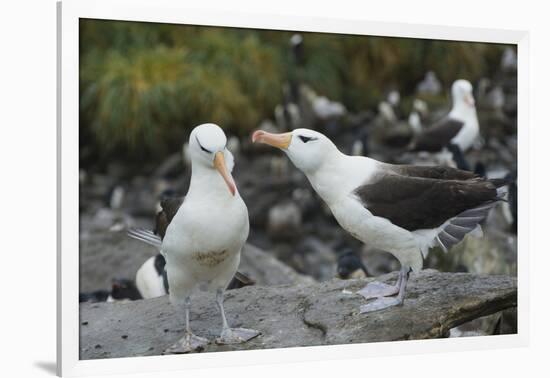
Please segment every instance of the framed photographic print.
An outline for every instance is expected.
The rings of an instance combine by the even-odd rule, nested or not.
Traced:
[[[503,347],[525,345],[527,336],[527,247],[525,210],[518,206],[525,196],[526,166],[528,34],[524,32],[357,21],[193,10],[172,1],[156,1],[58,2],[58,163],[59,167],[58,310],[58,374],[66,376],[178,370],[196,368]]]

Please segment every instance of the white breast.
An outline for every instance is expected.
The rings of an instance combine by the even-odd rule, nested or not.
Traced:
[[[467,113],[463,112],[453,111],[449,114],[449,117],[457,119],[465,123],[459,132],[451,141],[454,144],[458,145],[462,151],[466,151],[471,148],[475,141],[479,135],[479,124],[475,110],[476,109],[472,109]]]
[[[238,194],[234,197],[213,204],[212,198],[201,196],[201,198],[186,198],[180,209],[168,227],[162,246],[167,262],[168,279],[171,293],[177,296],[180,291],[183,295],[198,284],[205,283],[222,286],[226,285],[233,276],[238,266],[241,250],[248,236],[249,230],[248,214],[246,206]]]

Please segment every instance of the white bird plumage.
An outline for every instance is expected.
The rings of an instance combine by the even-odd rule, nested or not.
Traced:
[[[475,105],[475,101],[472,94],[473,90],[471,83],[465,80],[458,80],[453,83],[452,90],[453,106],[448,116],[451,119],[455,119],[463,122],[464,124],[458,133],[452,138],[451,143],[458,145],[462,151],[466,151],[472,146],[479,135],[479,124]]]
[[[185,353],[203,346],[208,340],[192,334],[189,324],[189,315],[190,299],[193,292],[198,289],[216,292],[216,301],[222,315],[223,327],[218,343],[232,343],[243,342],[259,334],[257,331],[244,329],[230,329],[223,308],[223,292],[237,271],[240,259],[240,254],[249,233],[249,224],[247,208],[235,186],[231,173],[234,164],[232,155],[226,148],[227,139],[221,128],[214,124],[204,124],[194,128],[190,135],[188,151],[192,167],[192,175],[189,190],[183,202],[168,227],[160,248],[161,252],[166,257],[166,269],[170,292],[170,301],[184,317],[186,332],[184,336],[178,343],[167,350],[168,353]]]

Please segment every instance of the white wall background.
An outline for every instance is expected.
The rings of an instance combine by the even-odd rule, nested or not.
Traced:
[[[0,246],[0,271],[2,303],[0,307],[0,375],[6,377],[53,376],[55,357],[55,181],[55,109],[56,13],[54,0],[20,0],[3,3],[0,15],[0,190],[0,215],[2,242]],[[531,346],[522,349],[380,358],[366,358],[362,360],[323,362],[190,372],[184,374],[201,377],[219,375],[226,377],[249,376],[278,377],[287,375],[307,377],[336,376],[374,376],[391,375],[433,377],[496,376],[502,377],[541,376],[548,374],[549,326],[550,318],[549,303],[550,251],[547,239],[550,210],[547,191],[548,177],[549,122],[550,30],[549,12],[544,1],[466,0],[451,1],[431,0],[356,1],[342,0],[328,2],[287,0],[268,1],[238,0],[226,1],[202,0],[195,6],[208,9],[240,9],[287,14],[309,14],[320,17],[357,18],[366,20],[529,30],[531,34],[530,143],[531,289]]]

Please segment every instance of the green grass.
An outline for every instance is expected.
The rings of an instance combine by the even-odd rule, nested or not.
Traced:
[[[292,75],[309,84],[319,93],[343,102],[353,111],[374,107],[390,86],[399,88],[404,96],[410,95],[427,70],[433,70],[447,87],[458,77],[475,81],[484,76],[491,77],[499,62],[503,45],[391,38],[304,33],[305,49],[305,66],[297,68],[292,65],[288,40],[292,33],[286,32],[95,20],[80,20],[80,110],[81,146],[89,147],[103,158],[122,156],[126,158],[162,157],[178,149],[192,127],[205,122],[214,122],[234,133],[244,135],[254,128],[265,118],[271,118],[275,105],[281,102],[283,85]]]

